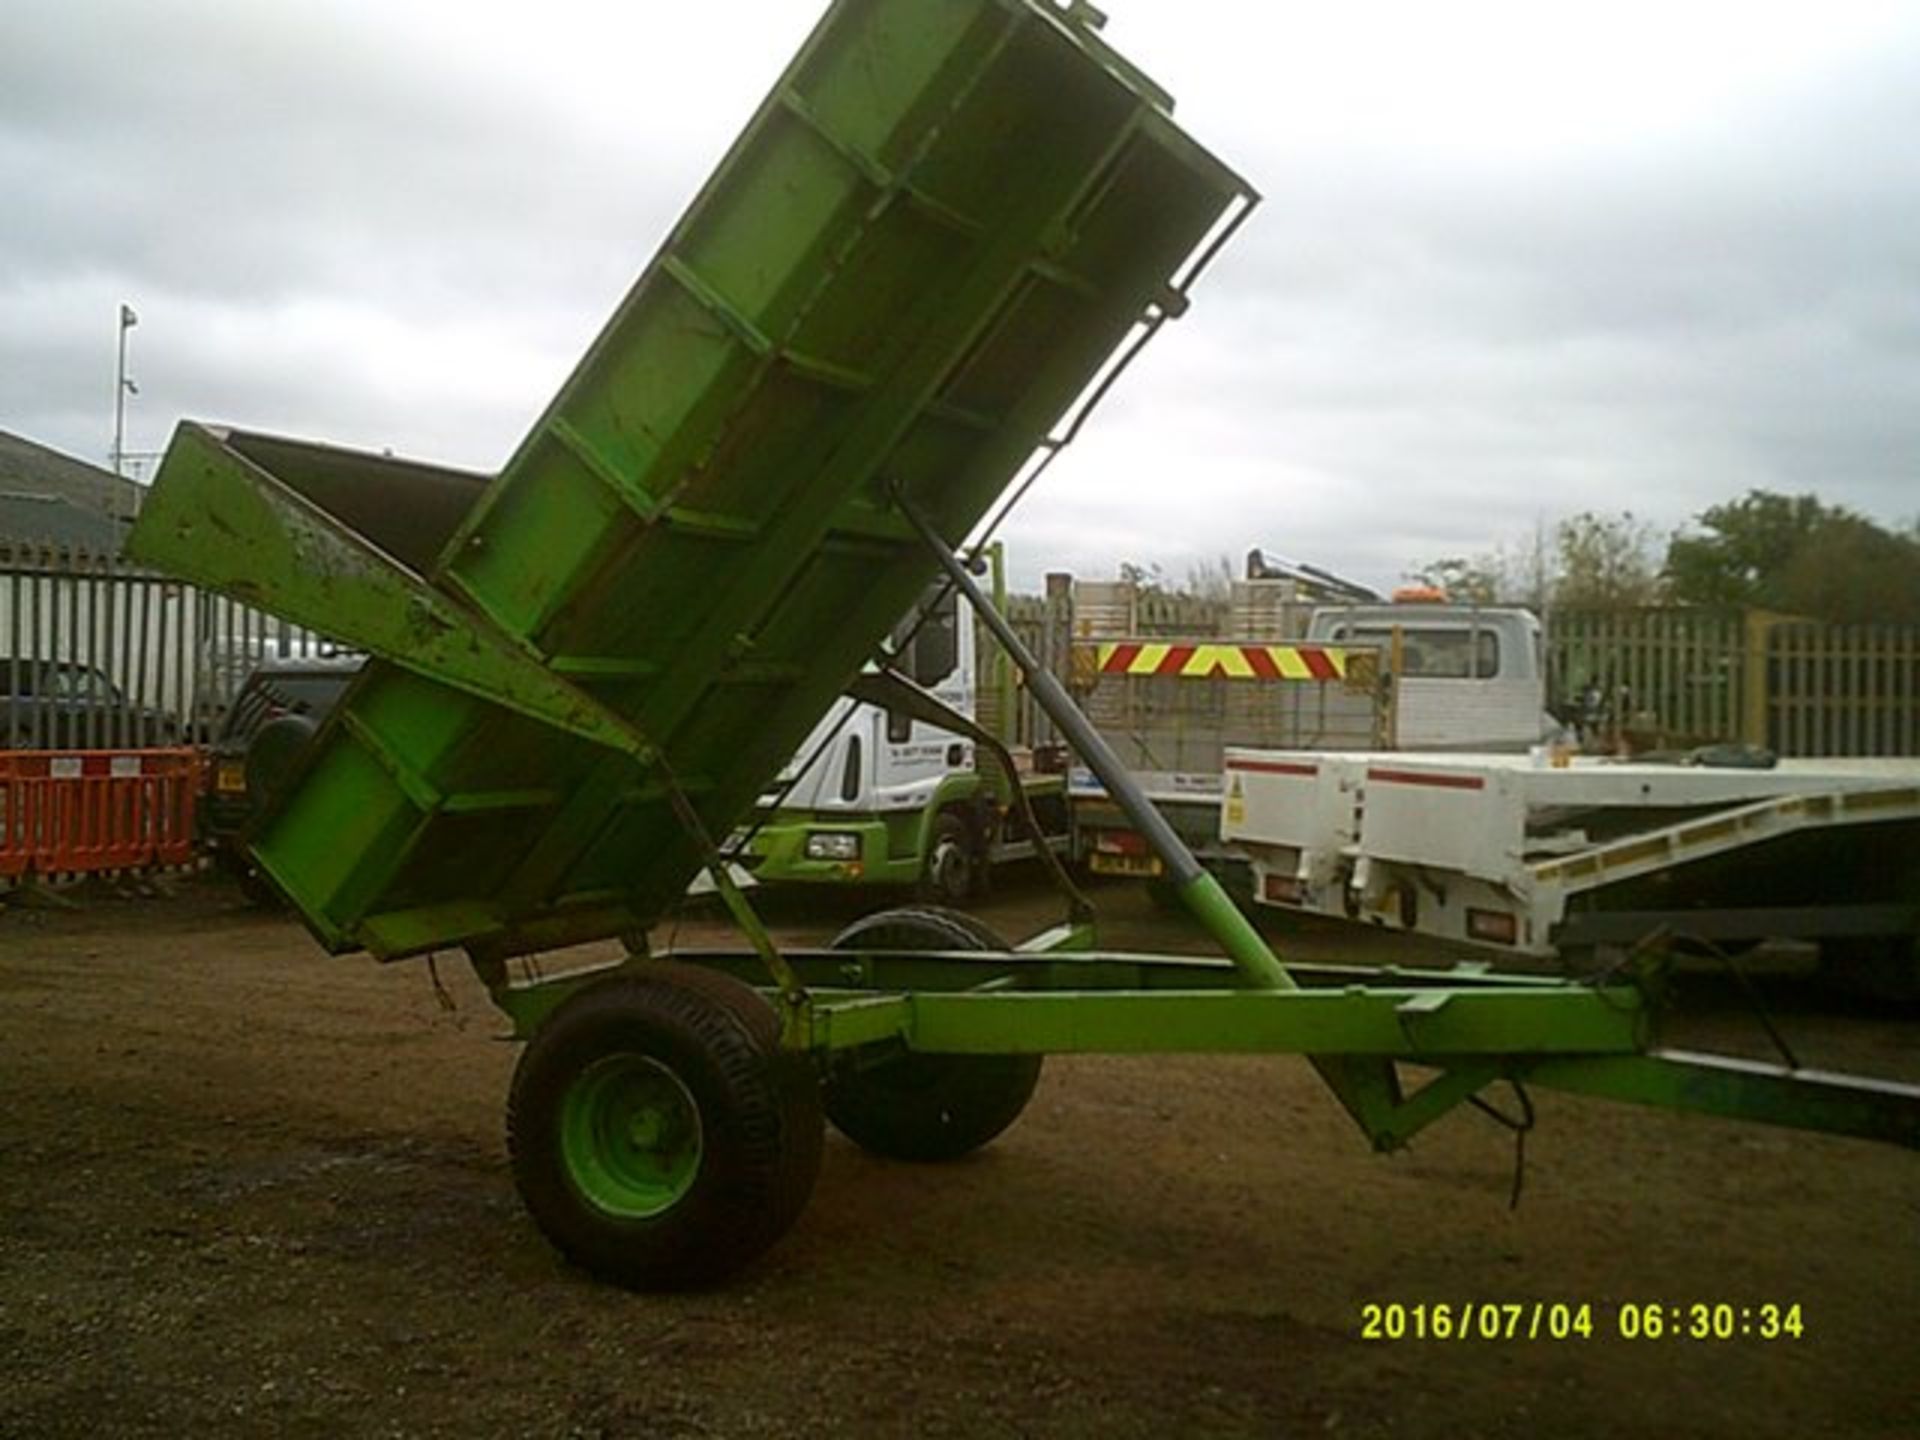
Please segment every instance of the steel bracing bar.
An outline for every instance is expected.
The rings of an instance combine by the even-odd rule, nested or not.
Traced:
[[[1688,1051],[1657,1049],[1639,1055],[1559,1057],[1541,1060],[1530,1069],[1528,1078],[1537,1085],[1607,1098],[1887,1142],[1920,1149],[1920,1086]]]
[[[1298,987],[1276,955],[1166,821],[1097,730],[1074,703],[1059,680],[1044,668],[996,610],[951,548],[904,495],[895,492],[894,501],[951,580],[1018,667],[1034,699],[1096,775],[1132,825],[1145,837],[1175,883],[1183,902],[1232,959],[1245,982],[1259,989],[1290,990]]]
[[[1221,961],[1122,953],[848,952],[798,950],[785,957],[810,990],[801,1044],[819,1056],[902,1047],[933,1053],[1292,1053],[1313,1063],[1376,1149],[1393,1149],[1470,1097],[1501,1080],[1615,1100],[1920,1147],[1920,1086],[1674,1050],[1647,1049],[1652,1015],[1634,986],[1591,988],[1537,977],[1493,975],[1475,969],[1370,971],[1343,967],[1302,967],[1312,988],[1254,993],[1233,986],[1238,972]],[[638,960],[515,984],[496,974],[493,997],[525,1038],[574,989],[648,961]],[[756,981],[766,974],[759,955],[743,950],[677,952],[675,957]],[[1410,1066],[1432,1070],[1425,1082],[1409,1089]]]

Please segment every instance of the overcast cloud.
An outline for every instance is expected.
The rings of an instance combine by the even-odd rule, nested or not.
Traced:
[[[1184,123],[1260,188],[1267,200],[1202,284],[1191,314],[1164,332],[1008,527],[1016,578],[1030,586],[1049,567],[1108,575],[1122,558],[1183,575],[1194,562],[1258,545],[1383,584],[1437,556],[1487,550],[1579,509],[1632,510],[1665,528],[1751,487],[1810,491],[1897,524],[1920,515],[1920,12],[1910,4],[1280,4],[1233,0],[1109,0],[1111,40],[1176,94]],[[12,0],[0,40],[0,427],[103,463],[111,441],[116,307],[136,307],[128,448],[156,452],[183,415],[494,469],[539,412],[819,13],[814,0],[673,7],[552,0],[538,7],[352,0]]]

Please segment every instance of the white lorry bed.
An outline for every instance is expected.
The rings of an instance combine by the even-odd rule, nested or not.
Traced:
[[[1574,944],[1627,943],[1662,924],[1714,939],[1749,939],[1777,933],[1815,939],[1912,933],[1920,906],[1920,760],[1789,760],[1763,770],[1578,758],[1558,768],[1535,756],[1231,750],[1226,757],[1220,833],[1252,857],[1257,900],[1545,957]]]

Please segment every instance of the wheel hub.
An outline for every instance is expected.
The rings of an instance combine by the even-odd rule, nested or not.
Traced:
[[[569,1176],[585,1200],[611,1215],[637,1219],[660,1215],[681,1201],[691,1189],[700,1169],[703,1141],[698,1106],[684,1084],[669,1068],[649,1056],[609,1055],[582,1071],[567,1092],[561,1114],[561,1148]]]

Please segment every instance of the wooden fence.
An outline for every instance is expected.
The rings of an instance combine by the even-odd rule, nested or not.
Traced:
[[[1647,608],[1562,610],[1549,614],[1547,628],[1549,699],[1556,707],[1593,708],[1605,725],[1644,740],[1680,746],[1737,739],[1788,756],[1920,756],[1920,626],[1830,624],[1767,612],[1678,607]]]
[[[1677,743],[1701,743],[1743,736],[1748,631],[1741,611],[1660,606],[1660,608],[1561,610],[1549,613],[1546,629],[1549,704],[1558,711],[1579,710],[1589,726],[1663,736]]]
[[[1756,626],[1762,633],[1764,683],[1749,724],[1774,749],[1786,755],[1920,756],[1920,627],[1884,625],[1830,625],[1766,616]]]
[[[275,617],[115,558],[80,551],[0,546],[0,751],[147,748],[208,740],[251,669],[271,659],[336,653],[330,641]]]

